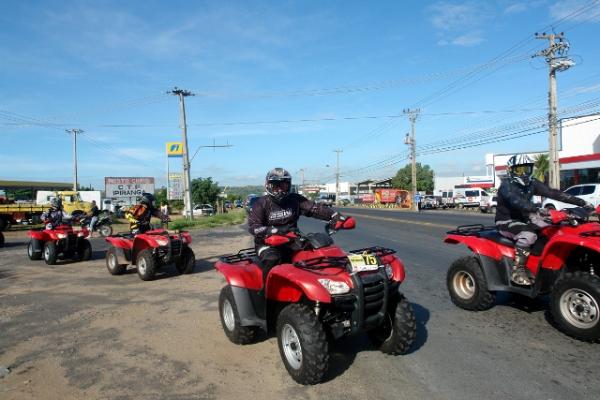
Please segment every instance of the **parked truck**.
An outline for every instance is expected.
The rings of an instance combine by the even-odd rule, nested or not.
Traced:
[[[61,191],[57,192],[39,191],[36,197],[36,203],[10,203],[0,204],[0,230],[6,230],[11,224],[24,223],[39,223],[41,214],[47,210],[51,199],[57,197],[61,198],[63,205],[64,211],[69,214],[79,214],[84,213],[88,214],[91,210],[91,203],[82,200],[78,191]]]

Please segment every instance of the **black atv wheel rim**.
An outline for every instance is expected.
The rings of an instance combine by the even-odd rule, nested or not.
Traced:
[[[233,308],[230,302],[226,299],[223,303],[222,309],[223,319],[226,327],[228,331],[232,332],[235,328],[235,318],[233,310]]]
[[[594,297],[584,290],[572,288],[564,292],[561,296],[559,301],[561,314],[569,324],[581,329],[590,329],[596,326],[600,319],[598,303]]]
[[[452,280],[452,284],[455,294],[462,299],[467,300],[471,299],[475,293],[475,280],[473,276],[469,273],[465,271],[458,271],[454,276]]]
[[[281,341],[284,352],[285,358],[288,363],[292,368],[297,370],[301,368],[302,364],[302,349],[299,338],[294,328],[289,324],[285,324],[282,330],[282,336]]]

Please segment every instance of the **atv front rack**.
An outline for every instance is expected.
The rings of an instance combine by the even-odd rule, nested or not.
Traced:
[[[600,237],[600,229],[590,231],[581,233],[578,235],[585,237]]]
[[[349,251],[350,254],[372,254],[379,257],[385,256],[390,254],[394,254],[397,252],[394,250],[389,248],[385,248],[378,246],[374,246],[366,248],[358,249],[357,249]]]
[[[319,269],[324,267],[337,266],[344,267],[348,261],[347,257],[327,257],[317,257],[293,263],[293,265],[299,268],[310,269]]]
[[[241,249],[237,254],[227,255],[219,257],[219,260],[225,263],[230,263],[228,264],[237,263],[243,261],[247,261],[252,262],[255,257],[257,257],[257,254],[254,248]]]

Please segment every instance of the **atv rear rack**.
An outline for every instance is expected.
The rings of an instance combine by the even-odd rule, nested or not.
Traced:
[[[482,224],[471,224],[469,225],[463,225],[459,226],[454,230],[447,231],[447,234],[461,235],[466,236],[478,236],[479,233],[484,230],[497,230],[496,226],[485,226]]]
[[[219,260],[225,263],[237,263],[243,261],[247,261],[252,262],[255,257],[258,257],[254,248],[241,249],[237,254],[227,255],[219,257]]]
[[[389,248],[385,248],[378,246],[374,246],[366,248],[358,249],[357,249],[349,251],[350,254],[372,254],[379,257],[385,256],[390,254],[394,254],[397,252],[394,250]]]

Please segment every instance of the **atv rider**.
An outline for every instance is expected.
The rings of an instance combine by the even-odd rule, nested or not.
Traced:
[[[50,206],[49,210],[41,214],[41,219],[46,226],[46,229],[54,229],[59,225],[63,224],[63,219],[65,216],[60,198],[55,197],[50,200]]]
[[[533,278],[525,267],[532,246],[537,239],[537,231],[548,225],[539,217],[549,215],[547,209],[537,207],[532,201],[532,196],[537,195],[588,208],[593,208],[593,205],[581,199],[558,190],[550,188],[543,183],[532,177],[534,162],[528,155],[519,154],[513,156],[508,160],[507,167],[508,178],[503,180],[498,191],[498,196],[495,223],[500,233],[504,236],[515,241],[515,257],[511,275],[511,279],[515,284],[527,286],[533,284]]]
[[[155,197],[150,193],[143,193],[137,205],[133,207],[125,213],[125,218],[130,222],[130,231],[134,234],[147,232],[150,228],[150,221],[153,216],[160,219],[164,222],[168,222],[168,216],[164,215],[155,205]]]
[[[335,228],[337,223],[343,222],[346,218],[328,206],[314,202],[297,193],[290,193],[292,178],[289,172],[282,168],[275,168],[267,173],[265,181],[265,189],[267,194],[259,198],[252,208],[248,218],[249,231],[254,237],[255,247],[263,272],[263,285],[260,293],[263,294],[268,274],[273,267],[291,257],[291,250],[285,246],[271,247],[265,244],[265,238],[269,235],[278,233],[283,234],[296,228],[298,219],[302,215],[328,221]]]
[[[89,225],[90,236],[93,236],[94,229],[97,222],[98,222],[100,213],[101,213],[97,205],[95,200],[92,200],[91,203],[92,206],[90,211],[91,219]]]

